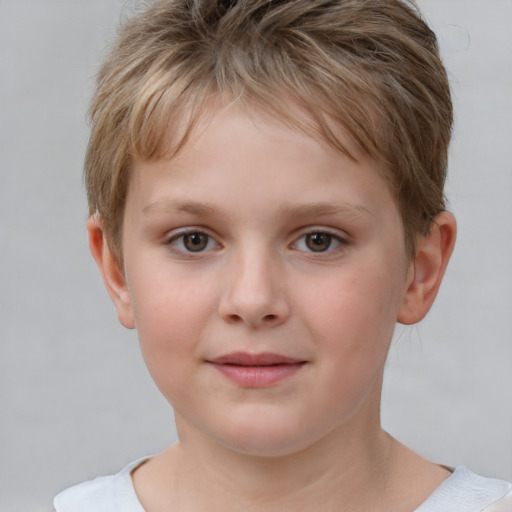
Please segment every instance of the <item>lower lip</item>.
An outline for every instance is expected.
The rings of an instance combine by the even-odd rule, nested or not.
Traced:
[[[300,363],[263,366],[244,366],[225,364],[218,364],[212,363],[215,368],[231,381],[243,387],[252,388],[260,388],[269,387],[297,373],[304,365],[301,361]]]

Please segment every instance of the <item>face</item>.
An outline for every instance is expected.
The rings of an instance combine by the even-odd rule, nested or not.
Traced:
[[[181,153],[173,159],[135,165],[127,198],[123,232],[123,250],[127,297],[120,315],[126,325],[135,324],[148,368],[161,391],[173,406],[180,431],[185,435],[197,435],[242,453],[280,455],[307,448],[321,440],[373,422],[378,415],[381,378],[393,330],[410,281],[411,265],[407,258],[399,215],[390,191],[376,162],[361,156],[357,162],[316,141],[263,116],[249,115],[232,105],[201,126]]]

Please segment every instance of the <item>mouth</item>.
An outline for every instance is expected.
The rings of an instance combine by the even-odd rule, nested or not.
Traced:
[[[206,361],[211,365],[228,379],[241,387],[254,388],[270,387],[287,378],[297,373],[306,364],[305,360],[296,359],[277,354],[269,353],[253,354],[242,352],[237,352],[224,355],[214,359]]]

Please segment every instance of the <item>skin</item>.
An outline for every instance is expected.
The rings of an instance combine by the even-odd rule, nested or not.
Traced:
[[[383,370],[396,322],[416,323],[428,312],[437,292],[455,240],[455,221],[449,213],[441,213],[428,236],[418,237],[416,259],[407,258],[400,216],[378,163],[361,154],[356,162],[327,146],[261,115],[233,105],[218,112],[199,127],[186,147],[172,160],[135,163],[129,188],[123,226],[123,270],[109,250],[98,217],[89,219],[90,246],[124,326],[137,329],[145,361],[156,384],[174,408],[180,442],[135,470],[132,478],[140,500],[148,512],[198,510],[291,510],[298,511],[321,510],[410,511],[419,505],[448,474],[445,469],[425,461],[397,443],[380,428],[379,412]],[[252,354],[270,352],[305,362],[296,373],[270,386],[253,388],[234,383],[210,363],[217,357],[239,351]]]

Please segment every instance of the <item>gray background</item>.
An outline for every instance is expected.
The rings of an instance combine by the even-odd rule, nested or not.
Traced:
[[[87,250],[85,228],[86,208],[81,179],[81,165],[87,137],[85,114],[98,63],[120,17],[128,14],[135,0],[0,0],[0,172],[0,264],[0,411],[0,510],[6,512],[51,510],[51,496],[72,483],[117,470],[133,459],[162,449],[175,439],[172,412],[149,379],[140,357],[134,333],[121,329]],[[459,242],[438,300],[429,317],[419,327],[399,329],[389,363],[384,393],[383,422],[389,431],[424,455],[442,463],[454,465],[462,463],[479,472],[512,480],[512,241],[512,0],[419,0],[419,4],[439,36],[452,83],[457,114],[455,134],[451,154],[448,196],[459,223]]]

